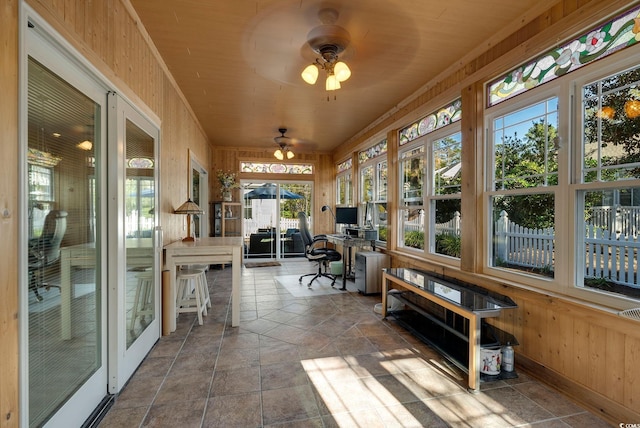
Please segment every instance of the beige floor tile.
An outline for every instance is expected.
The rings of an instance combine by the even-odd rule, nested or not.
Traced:
[[[391,320],[384,320],[372,311],[380,296],[364,296],[352,292],[296,299],[273,280],[274,276],[309,273],[310,265],[304,262],[285,262],[279,267],[242,269],[241,326],[231,328],[229,312],[231,269],[211,269],[207,275],[213,306],[201,327],[193,314],[180,314],[175,333],[160,339],[125,387],[101,423],[100,427],[267,427],[271,428],[344,427],[508,427],[515,426],[564,427],[609,426],[595,415],[522,373],[516,379],[482,384],[480,394],[468,394],[466,374]]]

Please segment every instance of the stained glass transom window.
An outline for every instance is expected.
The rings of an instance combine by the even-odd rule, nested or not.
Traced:
[[[640,7],[636,7],[599,27],[588,32],[577,39],[549,51],[534,60],[511,71],[504,76],[490,84],[488,88],[488,106],[493,106],[503,101],[577,69],[589,63],[632,45],[640,41]]]
[[[457,121],[461,119],[462,107],[461,99],[457,99],[447,106],[423,118],[400,130],[400,145],[403,145],[420,137]]]
[[[365,150],[359,152],[358,159],[359,159],[359,163],[363,163],[368,161],[387,152],[387,140],[385,139],[371,147]]]
[[[338,173],[346,171],[352,168],[352,159],[350,158],[342,162],[337,165],[337,171]]]
[[[244,162],[241,162],[241,172],[248,173],[265,173],[288,174],[303,174],[308,175],[313,174],[313,165],[309,164],[294,164],[272,163]]]

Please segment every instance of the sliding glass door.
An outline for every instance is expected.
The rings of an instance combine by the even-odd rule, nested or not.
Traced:
[[[244,228],[246,248],[246,257],[252,259],[278,259],[288,257],[304,257],[304,247],[299,232],[297,213],[301,211],[309,212],[312,193],[312,183],[272,182],[251,183],[245,182],[243,186],[244,195],[243,199],[244,209]]]
[[[103,262],[106,251],[103,224],[103,201],[100,196],[105,188],[104,175],[105,131],[105,89],[89,79],[84,78],[72,64],[52,54],[35,30],[31,30],[29,37],[30,54],[27,60],[26,116],[26,146],[24,152],[23,174],[25,222],[26,233],[22,234],[23,286],[21,291],[23,312],[22,349],[23,426],[79,426],[106,395],[107,376],[106,365],[106,271]]]
[[[109,342],[114,351],[109,360],[109,391],[114,394],[119,391],[160,336],[160,314],[159,272],[162,238],[160,229],[157,225],[158,175],[157,160],[159,129],[149,120],[143,116],[125,100],[114,93],[108,95],[110,141],[108,154],[109,172],[109,262],[109,313],[110,317]]]
[[[21,228],[20,296],[21,426],[69,427],[82,425],[110,394],[120,390],[160,336],[160,261],[162,237],[158,222],[158,172],[159,127],[111,89],[102,78],[76,60],[80,56],[57,43],[53,30],[29,9],[29,24],[24,30],[26,46],[21,99],[25,107],[21,115],[22,128],[21,201],[23,222]]]

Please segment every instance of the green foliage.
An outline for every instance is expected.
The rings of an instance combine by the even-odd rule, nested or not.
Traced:
[[[404,240],[404,244],[409,247],[421,249],[424,249],[424,232],[418,231],[411,231],[406,233],[405,232]]]
[[[438,234],[435,238],[435,249],[436,253],[447,255],[453,257],[460,258],[461,242],[461,238],[459,235],[443,234]]]
[[[379,226],[378,231],[379,240],[383,241],[387,241],[388,231],[387,227]]]

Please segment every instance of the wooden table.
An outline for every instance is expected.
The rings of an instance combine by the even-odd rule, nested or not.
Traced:
[[[198,264],[223,264],[230,263],[232,267],[232,326],[239,326],[240,316],[240,283],[243,242],[243,237],[204,237],[192,242],[177,241],[164,247],[165,259],[165,269],[169,271],[169,296],[163,296],[169,312],[162,315],[169,318],[169,329],[172,333],[176,328],[176,266]]]

